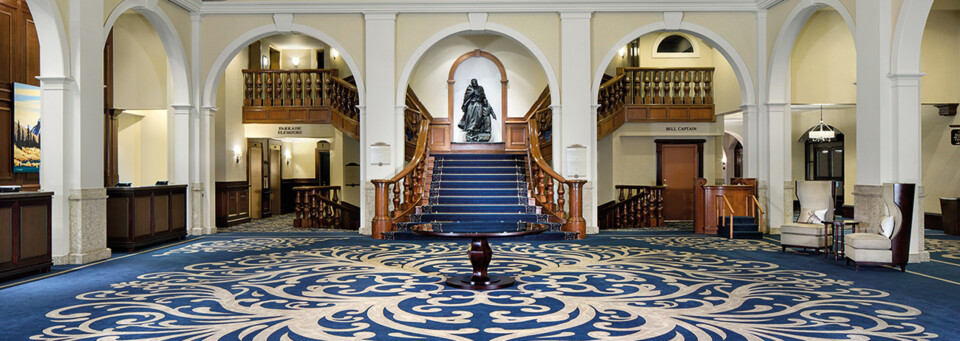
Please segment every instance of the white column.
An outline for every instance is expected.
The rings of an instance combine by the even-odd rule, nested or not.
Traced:
[[[72,109],[65,112],[64,121],[66,146],[65,165],[68,200],[70,234],[68,262],[76,264],[94,261],[110,257],[110,250],[106,248],[106,194],[103,184],[103,138],[104,134],[103,113],[103,0],[72,0],[70,8],[70,38],[72,54],[72,68],[76,95],[72,104]]]
[[[561,24],[561,102],[563,106],[563,113],[560,117],[560,127],[554,129],[554,136],[562,136],[559,153],[553,156],[555,170],[559,171],[565,178],[585,177],[588,182],[584,189],[583,207],[588,233],[598,233],[596,214],[596,192],[593,188],[597,179],[596,159],[597,161],[596,117],[591,100],[591,69],[591,49],[591,12],[564,12],[560,14]],[[576,145],[587,146],[587,174],[571,174],[566,163],[566,148]]]
[[[929,261],[929,252],[924,251],[924,198],[922,186],[921,129],[921,96],[920,89],[921,79],[924,74],[892,74],[887,77],[891,80],[892,92],[892,106],[895,123],[893,137],[895,147],[893,164],[896,168],[897,182],[906,183],[914,183],[918,186],[912,223],[913,228],[910,247],[911,261]]]
[[[398,137],[402,130],[402,121],[397,121],[395,113],[396,102],[395,93],[395,55],[396,13],[365,13],[365,78],[366,92],[360,119],[361,129],[361,187],[364,197],[361,203],[361,233],[369,234],[373,204],[373,189],[370,179],[389,179],[403,168],[403,145],[397,143]],[[385,143],[390,145],[390,164],[370,165],[370,146],[377,143]]]
[[[770,233],[779,233],[779,228],[786,220],[787,211],[792,213],[792,206],[788,207],[785,204],[785,194],[784,183],[792,179],[791,170],[790,145],[791,139],[791,109],[788,103],[767,103],[766,125],[761,127],[768,136],[767,142],[764,147],[768,150],[763,154],[768,158],[763,165],[766,169],[766,183],[768,190],[768,206],[766,214],[769,219]]]
[[[892,24],[891,19],[891,0],[876,0],[857,3],[856,10],[857,23],[855,36],[857,45],[857,111],[856,115],[857,133],[856,143],[857,149],[856,175],[858,185],[873,185],[878,186],[885,182],[895,182],[897,178],[892,156],[896,151],[894,133],[896,121],[892,114],[890,93],[891,85],[889,80]]]
[[[760,178],[760,172],[761,146],[765,145],[760,127],[760,112],[761,106],[755,105],[740,105],[743,117],[743,126],[744,164],[743,175],[745,177]]]
[[[51,215],[52,219],[52,255],[54,263],[58,265],[69,264],[70,238],[67,195],[68,191],[66,185],[67,177],[65,153],[69,145],[66,135],[66,128],[63,121],[65,116],[68,116],[72,99],[70,89],[74,86],[72,77],[38,77],[41,83],[41,114],[45,119],[43,125],[43,136],[41,140],[40,191],[53,192]]]
[[[197,222],[190,231],[192,235],[212,234],[217,232],[215,220],[215,159],[215,154],[213,141],[215,132],[215,114],[218,108],[206,106],[200,109],[200,124],[201,142],[199,148],[200,160],[199,173],[191,186],[194,200],[201,202],[194,205],[194,209],[201,211],[194,213]]]
[[[173,132],[173,151],[171,151],[174,172],[169,176],[170,184],[190,184],[191,141],[190,126],[191,113],[193,109],[192,105],[186,104],[177,104],[171,106],[174,117],[172,130]]]

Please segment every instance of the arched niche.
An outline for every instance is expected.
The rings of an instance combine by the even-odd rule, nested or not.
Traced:
[[[455,78],[458,76],[457,72],[464,63],[474,58],[481,58],[486,60],[493,64],[499,75],[499,84],[500,92],[497,101],[501,103],[496,113],[500,128],[499,134],[494,134],[491,138],[490,142],[503,142],[503,132],[506,126],[506,116],[508,108],[508,82],[506,70],[502,62],[493,54],[477,49],[473,51],[465,53],[456,59],[450,69],[447,80],[448,95],[447,118],[454,126],[460,122],[457,118],[462,117],[463,113],[459,109],[458,103],[462,103],[463,90],[466,86],[462,82],[457,82]],[[454,137],[463,135],[457,130],[449,129],[449,137],[450,141],[457,141]],[[491,99],[490,93],[487,87],[492,82],[485,82],[480,79],[480,85],[484,86],[488,99]]]

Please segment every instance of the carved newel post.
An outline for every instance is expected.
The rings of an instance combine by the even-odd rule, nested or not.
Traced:
[[[391,220],[389,212],[389,189],[388,187],[391,182],[388,180],[377,179],[371,181],[375,187],[375,206],[374,217],[372,223],[372,237],[375,239],[383,239],[383,233],[387,232],[391,230]]]
[[[586,238],[586,222],[583,216],[583,211],[582,207],[583,201],[583,194],[582,190],[586,180],[578,179],[580,180],[566,180],[570,187],[570,197],[569,216],[567,220],[566,227],[567,232],[576,232],[578,240]]]

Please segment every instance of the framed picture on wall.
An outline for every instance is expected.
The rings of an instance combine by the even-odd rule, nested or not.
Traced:
[[[14,83],[14,112],[13,137],[14,173],[39,173],[40,159],[40,87],[18,83]]]
[[[960,129],[953,129],[951,132],[951,141],[952,145],[960,145]]]

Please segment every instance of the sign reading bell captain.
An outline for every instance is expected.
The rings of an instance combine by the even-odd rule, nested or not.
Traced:
[[[507,80],[504,66],[496,56],[478,49],[464,54],[457,58],[451,67],[448,79],[448,118],[451,125],[449,133],[451,143],[480,143],[503,142],[504,120],[506,116],[507,100]]]

